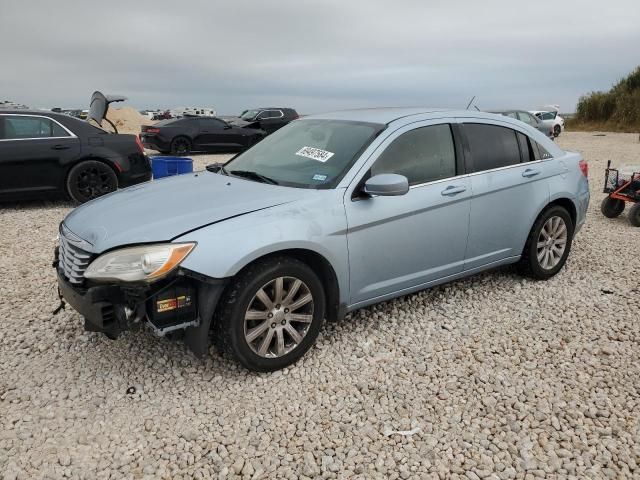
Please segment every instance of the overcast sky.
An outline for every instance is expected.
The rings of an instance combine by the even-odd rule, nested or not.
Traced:
[[[573,111],[580,95],[591,90],[606,89],[640,63],[640,0],[576,1],[492,1],[376,0],[164,1],[11,0],[0,0],[0,100],[11,100],[35,107],[86,107],[93,90],[127,95],[129,105],[139,108],[190,106],[213,106],[221,114],[231,114],[255,106],[294,106],[301,114],[354,107],[411,105],[464,108],[474,94],[480,108],[520,107],[530,109],[546,104],[559,104],[562,111]]]

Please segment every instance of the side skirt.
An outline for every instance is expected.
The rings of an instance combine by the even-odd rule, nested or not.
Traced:
[[[515,256],[496,261],[452,275],[401,290],[359,302],[346,307],[346,313],[368,306],[401,296],[417,292],[432,287],[470,276],[474,274],[501,266],[516,263],[520,258],[520,256]]]

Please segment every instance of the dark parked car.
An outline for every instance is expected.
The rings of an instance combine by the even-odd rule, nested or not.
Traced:
[[[151,176],[151,167],[142,145],[136,135],[111,134],[82,120],[60,113],[21,110],[17,111],[0,110],[0,200],[18,200],[65,194],[81,203],[118,189],[149,180]]]
[[[245,110],[238,119],[233,122],[239,125],[244,125],[253,124],[270,134],[299,117],[298,113],[293,108],[269,107],[247,110]]]
[[[232,125],[217,117],[185,117],[177,119],[163,120],[152,126],[142,126],[140,137],[144,146],[164,153],[171,153],[179,155],[186,155],[193,151],[217,151],[233,149],[247,149],[266,136],[265,132],[248,124],[246,126]]]

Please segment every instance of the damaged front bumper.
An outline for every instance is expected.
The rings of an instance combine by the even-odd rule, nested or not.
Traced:
[[[178,330],[184,330],[184,341],[196,355],[203,355],[208,349],[208,335],[213,315],[219,299],[226,284],[226,280],[209,278],[186,270],[179,270],[169,278],[150,284],[90,284],[85,280],[82,286],[72,285],[57,266],[57,258],[54,263],[57,273],[57,280],[60,296],[84,317],[84,330],[104,333],[110,338],[117,338],[122,331],[139,330],[143,324],[148,324],[156,334],[161,335]]]

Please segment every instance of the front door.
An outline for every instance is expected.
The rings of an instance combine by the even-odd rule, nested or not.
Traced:
[[[214,150],[226,147],[230,147],[235,148],[243,145],[244,143],[242,136],[242,129],[234,127],[216,118],[204,118],[199,119],[200,131],[196,141],[196,146],[205,150],[214,149]]]
[[[348,225],[347,233],[349,253],[351,302],[353,306],[383,299],[405,291],[414,291],[431,283],[462,271],[467,243],[471,188],[467,177],[459,176],[461,162],[457,162],[452,129],[449,123],[420,122],[393,132],[377,150],[364,177],[360,179],[355,187],[347,189],[345,207]],[[407,176],[411,189],[403,197],[367,197],[359,193],[363,180],[379,173],[394,173]]]

